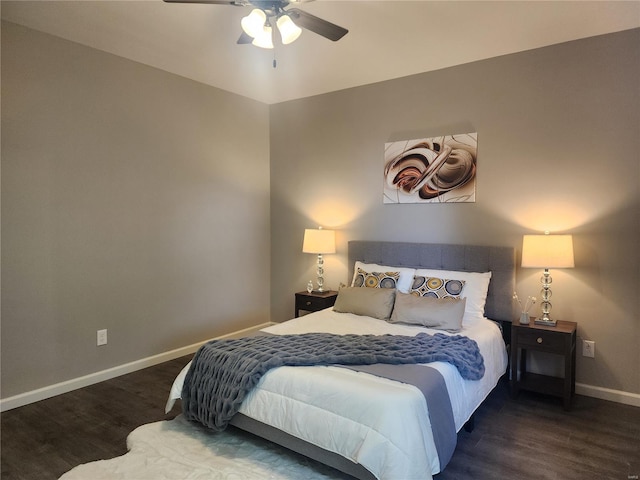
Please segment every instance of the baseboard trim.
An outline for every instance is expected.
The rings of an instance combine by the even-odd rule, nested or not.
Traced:
[[[576,383],[575,388],[576,394],[578,394],[601,399],[623,404],[640,407],[640,394],[638,394],[616,390],[584,384]]]
[[[197,343],[125,364],[101,371],[3,399],[0,399],[0,412],[6,411],[33,403],[123,375],[194,353],[198,348],[209,340]],[[583,395],[633,406],[640,407],[640,394],[633,393],[585,384],[576,383],[576,394]],[[263,324],[233,332],[216,338],[216,339],[233,338],[246,335],[275,324],[271,321]]]
[[[83,376],[20,394],[0,400],[0,413],[33,403],[107,380],[171,360],[196,352],[198,348],[209,340],[197,343],[142,359]],[[217,339],[234,338],[247,335],[274,324],[272,321],[262,324],[233,332],[216,338]]]

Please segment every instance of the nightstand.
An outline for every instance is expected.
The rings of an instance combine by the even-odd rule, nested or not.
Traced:
[[[306,291],[295,293],[295,318],[299,317],[300,310],[313,312],[328,308],[333,306],[336,300],[338,293],[337,291],[313,292],[309,293]]]
[[[565,410],[570,408],[571,398],[575,391],[576,338],[577,322],[558,321],[555,327],[536,325],[532,317],[530,324],[524,325],[514,321],[511,328],[511,344],[510,383],[512,397],[517,396],[519,390],[523,389],[562,397]],[[526,356],[527,350],[541,351],[562,356],[564,360],[564,378],[530,373],[526,371]],[[520,370],[520,378],[517,377]]]

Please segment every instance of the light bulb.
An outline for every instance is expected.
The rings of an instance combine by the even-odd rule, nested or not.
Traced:
[[[269,49],[273,49],[274,47],[272,39],[272,29],[269,25],[264,25],[260,33],[257,34],[253,40],[252,44],[261,48]]]
[[[244,32],[248,35],[254,38],[262,34],[267,18],[265,12],[259,9],[255,9],[247,16],[241,19],[241,26]]]
[[[277,21],[277,26],[282,38],[282,43],[286,45],[291,43],[297,39],[300,35],[302,31],[291,19],[288,15],[285,14],[279,17]]]

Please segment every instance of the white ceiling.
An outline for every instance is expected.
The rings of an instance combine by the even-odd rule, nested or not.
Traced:
[[[347,1],[318,0],[298,7],[346,28],[350,31],[343,39],[335,43],[306,30],[294,44],[265,50],[249,45],[235,44],[241,32],[239,23],[251,8],[220,5],[170,4],[157,0],[129,1],[104,0],[92,1],[3,1],[0,6],[3,19],[52,34],[270,104],[400,77],[586,37],[640,27],[640,1],[605,2],[593,1]],[[278,68],[271,67],[275,55]]]

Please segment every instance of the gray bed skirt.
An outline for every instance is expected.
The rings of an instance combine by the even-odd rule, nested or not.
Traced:
[[[239,413],[232,418],[230,424],[233,426],[261,437],[295,452],[322,463],[361,480],[376,480],[375,476],[360,464],[355,463],[340,455],[323,449],[280,430]]]

